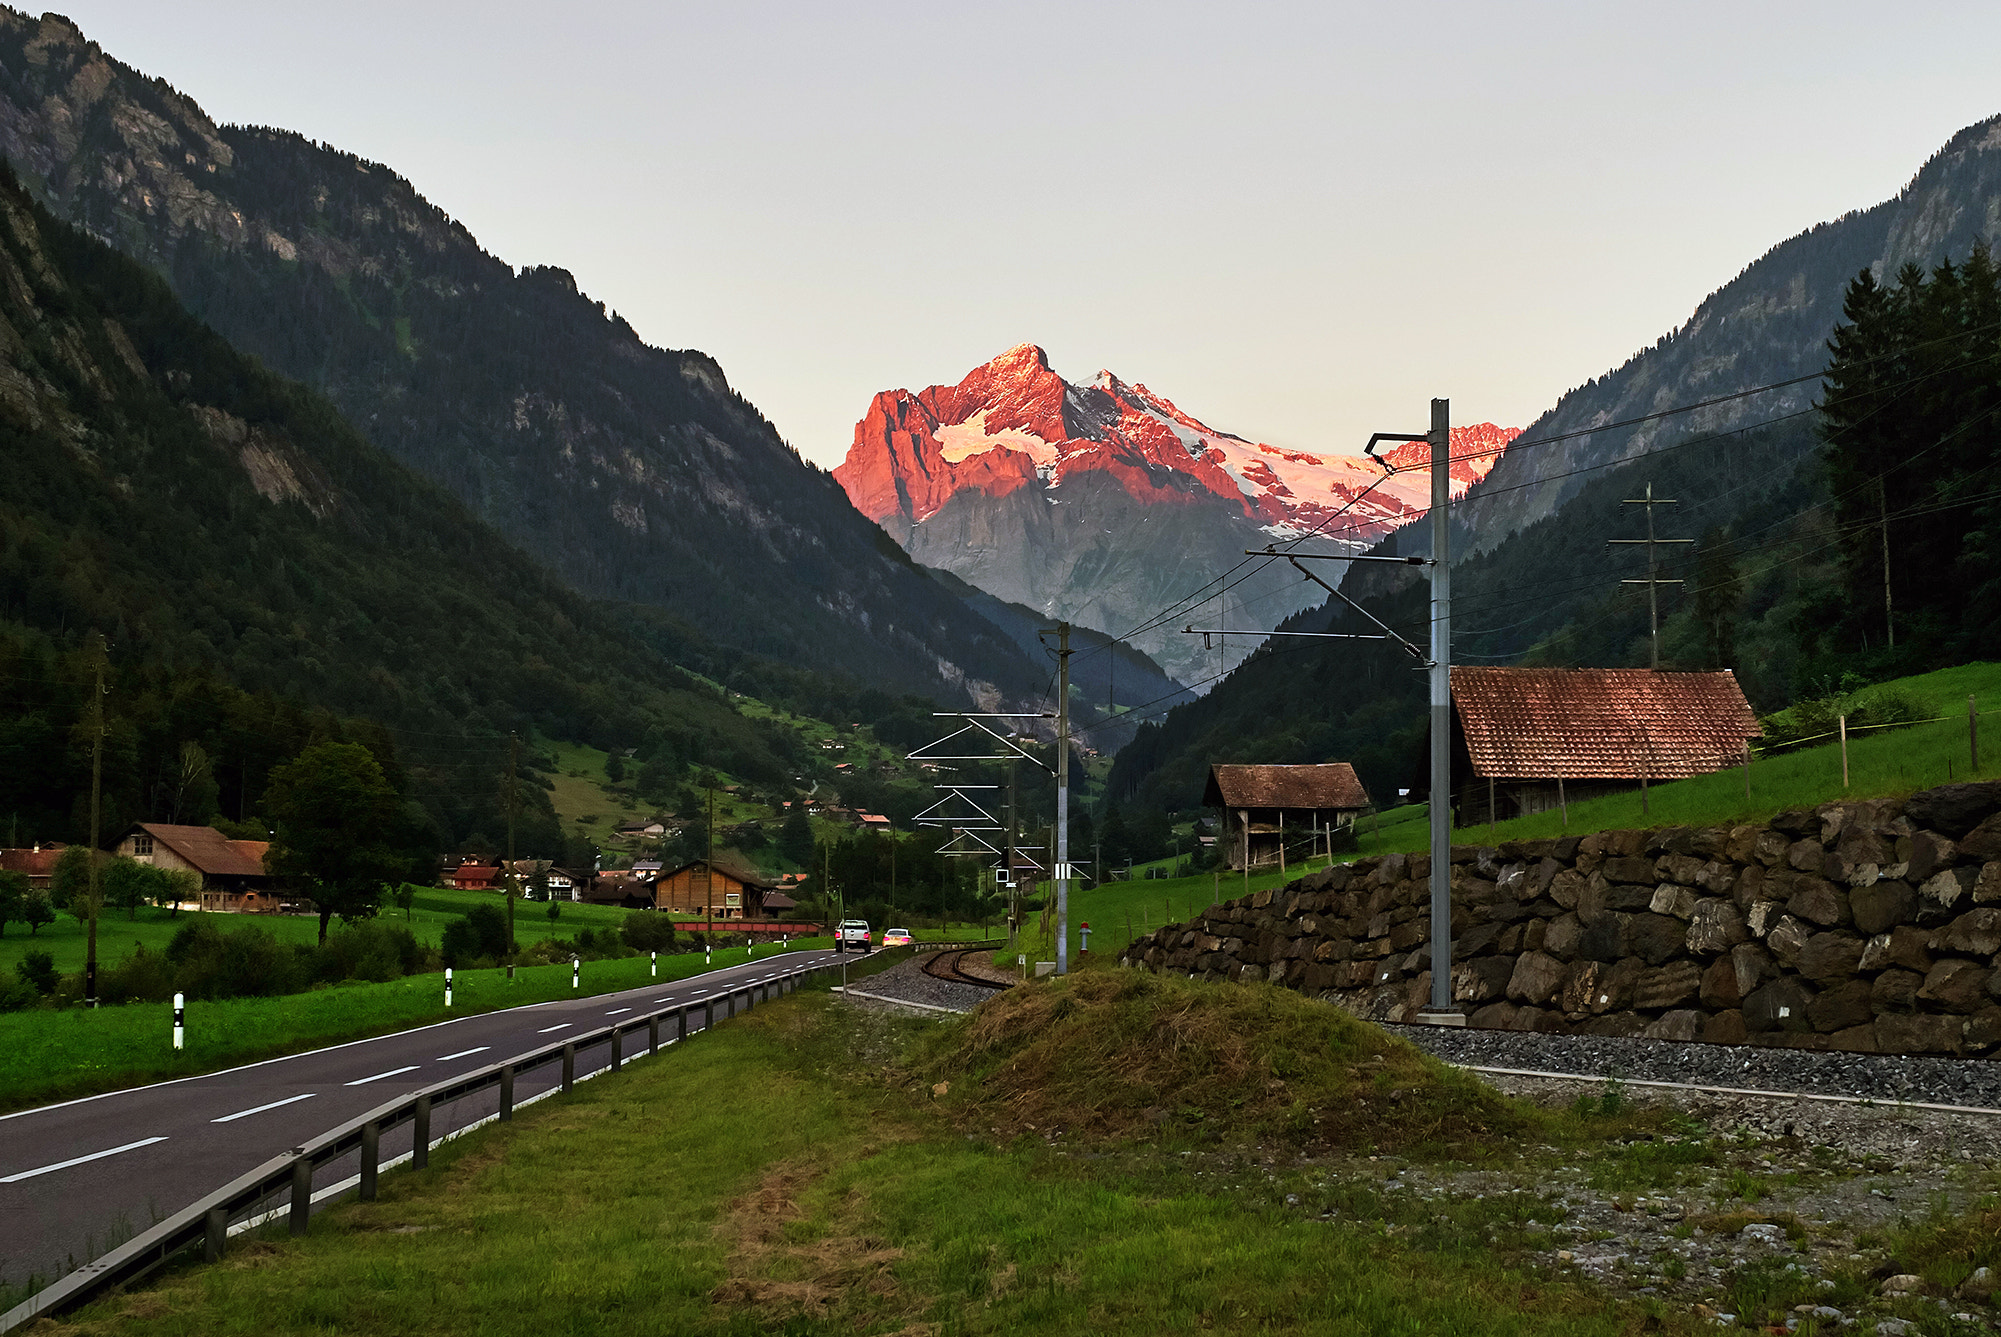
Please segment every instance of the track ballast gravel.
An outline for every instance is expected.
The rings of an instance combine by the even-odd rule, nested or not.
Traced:
[[[994,995],[994,990],[938,978],[924,973],[921,956],[903,961],[883,972],[853,981],[852,988],[861,994],[948,1008],[957,1011],[969,1011],[979,1003]],[[856,996],[856,1003],[869,1000]]]
[[[1677,1082],[1714,1087],[1745,1088],[1880,1100],[1935,1103],[2001,1109],[2001,1064],[1988,1060],[1852,1054],[1627,1038],[1583,1036],[1413,1025],[1388,1025],[1384,1028],[1446,1061],[1462,1065],[1564,1073],[1592,1079]]]

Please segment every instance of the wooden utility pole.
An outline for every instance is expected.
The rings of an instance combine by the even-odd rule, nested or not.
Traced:
[[[1662,578],[1658,576],[1657,546],[1664,544],[1693,544],[1694,539],[1662,539],[1655,536],[1653,507],[1664,504],[1679,504],[1677,499],[1658,499],[1653,496],[1652,482],[1648,481],[1644,498],[1623,500],[1621,504],[1643,505],[1646,509],[1648,536],[1644,539],[1616,539],[1607,541],[1609,545],[1645,545],[1647,549],[1648,575],[1645,579],[1623,579],[1621,584],[1646,584],[1649,590],[1650,622],[1650,668],[1657,671],[1660,667],[1659,642],[1658,586],[1662,584],[1683,584],[1682,579]]]
[[[516,867],[516,850],[515,843],[516,823],[518,751],[518,736],[510,731],[510,746],[507,779],[507,867],[508,875],[506,884],[507,948],[511,956],[516,950],[515,922],[516,900],[519,894],[519,883]]]
[[[1893,616],[1889,536],[1888,529],[1887,492],[1885,479],[1879,477],[1879,508],[1886,630],[1886,640],[1888,648],[1894,649],[1894,621]]]
[[[1058,697],[1056,822],[1054,871],[1057,897],[1057,975],[1066,975],[1068,970],[1067,915],[1071,871],[1069,863],[1068,818],[1070,745],[1069,657],[1070,623],[1058,622]]]
[[[704,867],[705,905],[705,933],[713,934],[713,866],[715,842],[715,791],[712,783],[708,788],[707,825],[707,860]]]
[[[96,645],[92,721],[92,770],[86,911],[87,947],[85,971],[85,1004],[93,1010],[98,1006],[97,987],[97,943],[98,915],[101,903],[99,858],[101,807],[101,776],[103,743],[106,730],[103,704],[106,693],[105,676],[107,648],[103,635],[99,632]]]

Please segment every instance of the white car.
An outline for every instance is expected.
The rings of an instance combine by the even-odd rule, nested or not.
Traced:
[[[836,931],[834,949],[838,952],[844,952],[851,947],[862,953],[870,952],[873,946],[870,927],[867,922],[856,918],[841,921]]]
[[[885,948],[910,945],[914,939],[908,930],[903,928],[891,928],[886,930],[882,937],[881,946]]]

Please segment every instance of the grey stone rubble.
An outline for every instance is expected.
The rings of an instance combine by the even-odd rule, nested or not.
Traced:
[[[1416,1025],[1388,1025],[1384,1028],[1451,1063],[1575,1074],[1583,1078],[1660,1081],[1874,1099],[1960,1105],[2001,1110],[2001,1065],[1990,1061],[1809,1051],[1761,1047],[1710,1045],[1648,1039],[1516,1032]]]

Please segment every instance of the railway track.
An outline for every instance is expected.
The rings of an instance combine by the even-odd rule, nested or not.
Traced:
[[[934,952],[921,963],[923,971],[934,978],[997,991],[1013,987],[1011,983],[992,980],[965,972],[960,964],[967,955],[992,950],[989,948],[968,948],[952,951]]]

